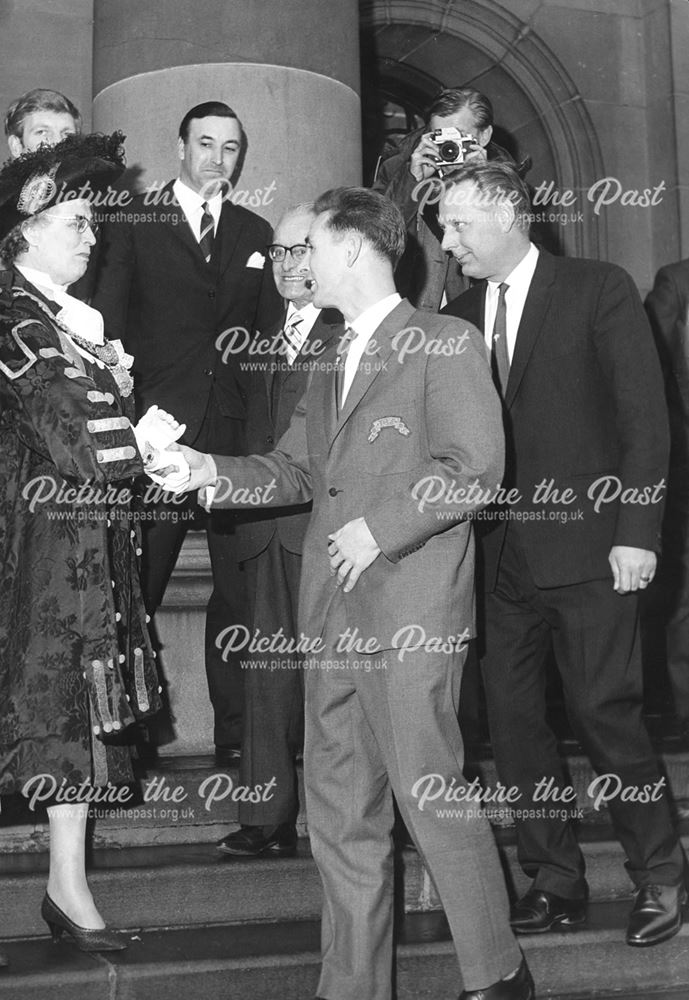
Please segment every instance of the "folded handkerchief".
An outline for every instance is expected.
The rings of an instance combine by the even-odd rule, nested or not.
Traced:
[[[256,251],[249,257],[247,262],[246,267],[250,268],[263,269],[265,262],[265,258],[260,252]]]

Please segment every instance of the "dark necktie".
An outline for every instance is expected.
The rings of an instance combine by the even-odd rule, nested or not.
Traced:
[[[345,365],[347,354],[356,333],[350,326],[346,327],[337,349],[337,361],[335,385],[336,389],[336,407],[338,414],[343,404],[342,399],[342,395],[344,383]]]
[[[214,236],[214,220],[209,210],[208,202],[203,202],[202,206],[203,212],[201,220],[199,244],[206,263],[210,262],[213,250]]]
[[[491,364],[494,380],[499,391],[504,396],[508,380],[510,364],[507,346],[506,323],[506,293],[510,285],[502,282],[499,286],[499,296],[492,335],[491,354]]]

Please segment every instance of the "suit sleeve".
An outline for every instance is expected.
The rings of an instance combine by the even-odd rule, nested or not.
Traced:
[[[606,274],[598,300],[593,333],[595,348],[615,406],[617,432],[620,450],[618,469],[623,491],[637,491],[639,496],[667,477],[669,453],[669,431],[662,375],[649,324],[638,293],[629,275],[620,268],[611,268]],[[663,503],[620,502],[613,544],[657,550],[659,545]]]
[[[447,344],[459,336],[465,336],[463,353],[447,356],[431,353],[427,360],[425,372],[425,407],[424,420],[429,458],[408,487],[364,512],[366,522],[382,552],[392,563],[419,548],[431,537],[447,529],[453,522],[469,519],[491,499],[501,482],[504,470],[504,438],[501,403],[494,387],[482,336],[474,327],[447,319],[438,340]]]
[[[131,223],[110,221],[104,225],[102,245],[99,252],[98,265],[92,304],[102,314],[107,335],[111,339],[120,340],[126,344],[127,315],[132,282],[136,264],[136,256]]]
[[[214,455],[218,476],[212,504],[213,508],[235,508],[250,509],[258,507],[273,507],[290,506],[307,502],[312,499],[312,486],[306,436],[306,409],[304,396],[297,405],[288,428],[280,440],[275,450],[264,456],[233,457]]]
[[[254,330],[263,333],[280,322],[284,311],[284,305],[275,285],[272,268],[265,249],[261,250],[266,256],[266,262],[264,268],[255,317]],[[272,231],[266,223],[264,236],[265,246],[269,245],[272,240]]]
[[[645,304],[660,356],[664,371],[669,372],[672,368],[672,344],[675,325],[681,316],[681,300],[678,287],[670,268],[661,268],[656,275],[653,288],[646,298]]]

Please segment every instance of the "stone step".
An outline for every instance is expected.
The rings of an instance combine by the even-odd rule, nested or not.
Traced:
[[[113,926],[154,928],[238,922],[318,919],[322,900],[320,879],[306,839],[301,839],[296,858],[241,859],[224,856],[207,845],[191,845],[99,850],[93,854],[89,877],[92,890],[105,919]],[[1,937],[20,937],[44,934],[45,928],[39,913],[47,877],[47,854],[0,855],[0,899],[2,903]],[[618,844],[610,839],[583,840],[592,900],[619,900],[631,906],[631,884],[623,867],[624,857]],[[441,907],[435,889],[416,852],[406,849],[396,855],[397,899],[404,899],[404,910],[409,913],[440,911]],[[498,838],[503,861],[516,894],[521,894],[529,885],[517,864],[510,831],[500,831]],[[596,838],[607,831],[596,828]],[[689,849],[689,828],[684,845]]]
[[[131,934],[127,952],[107,955],[85,955],[65,941],[55,945],[46,937],[6,943],[11,967],[0,975],[0,998],[11,1000],[103,1000],[145,998],[149,1000],[284,1000],[309,1000],[316,991],[319,963],[319,926],[317,921],[282,921],[153,930],[140,929]],[[623,939],[627,907],[618,902],[592,904],[587,928],[520,939],[537,985],[537,997],[564,1000],[621,1000],[625,997],[636,1000],[687,1000],[689,996],[689,928],[684,928],[676,938],[650,949],[639,950],[626,947]],[[397,1000],[455,1000],[462,986],[444,918],[436,913],[409,915],[402,924],[397,954]]]
[[[94,818],[93,843],[95,847],[128,847],[171,844],[212,843],[237,825],[240,797],[246,793],[239,784],[237,771],[218,769],[210,756],[163,757],[147,769],[132,800],[120,804],[95,802],[90,806]],[[15,851],[46,851],[48,845],[47,824],[39,802],[33,811],[18,796],[9,809],[4,806],[0,821],[0,854]],[[567,755],[565,763],[586,824],[605,825],[608,821],[606,808],[595,799],[603,790],[586,757],[572,753]],[[660,754],[661,764],[680,818],[689,815],[689,751],[669,748]],[[485,790],[496,795],[499,785],[492,758],[482,758],[468,761],[465,770],[468,779],[478,778]],[[504,805],[498,799],[481,803],[489,810],[494,826],[508,828],[513,824]],[[297,822],[300,835],[307,834],[307,818],[303,807]],[[441,796],[433,805],[451,808],[457,804]],[[298,767],[300,803],[304,802],[302,769]],[[551,797],[543,801],[546,806],[559,806]],[[607,794],[616,791],[612,780]]]

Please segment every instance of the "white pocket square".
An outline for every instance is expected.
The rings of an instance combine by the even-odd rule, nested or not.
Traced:
[[[260,252],[256,251],[249,257],[246,266],[248,268],[263,269],[265,262],[265,258]]]

